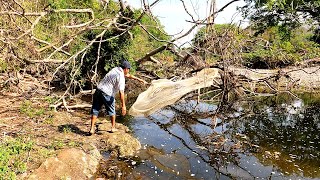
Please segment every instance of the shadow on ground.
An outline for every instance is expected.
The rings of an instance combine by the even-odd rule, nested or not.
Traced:
[[[63,125],[59,125],[58,127],[58,131],[61,133],[70,132],[78,134],[84,136],[88,134],[89,133],[80,129],[76,126],[72,124],[65,124]]]

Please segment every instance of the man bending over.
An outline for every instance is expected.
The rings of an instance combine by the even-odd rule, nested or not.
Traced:
[[[128,61],[123,61],[120,67],[116,67],[109,71],[105,76],[99,83],[95,92],[93,96],[93,101],[91,111],[91,127],[89,132],[91,136],[95,132],[94,127],[95,123],[102,105],[105,105],[106,111],[109,116],[110,116],[110,120],[112,125],[111,132],[117,131],[115,124],[116,115],[115,108],[115,95],[118,91],[119,93],[122,106],[121,105],[122,115],[126,114],[125,96],[124,92],[125,86],[125,77],[132,79],[138,80],[142,83],[148,83],[141,79],[130,74],[129,73],[131,66]]]

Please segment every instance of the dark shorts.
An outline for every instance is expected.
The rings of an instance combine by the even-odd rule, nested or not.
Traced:
[[[97,89],[96,90],[93,96],[93,101],[91,111],[91,115],[99,116],[98,115],[100,110],[103,104],[104,106],[105,104],[106,112],[109,116],[115,115],[116,114],[115,109],[115,101],[114,97],[108,95],[101,91],[102,90]]]

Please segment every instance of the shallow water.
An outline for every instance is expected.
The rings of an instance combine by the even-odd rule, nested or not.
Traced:
[[[202,103],[198,104],[194,101],[183,101],[159,111],[148,117],[136,117],[127,122],[135,137],[137,137],[143,146],[138,159],[134,160],[133,172],[146,179],[320,179],[320,103],[313,95],[302,95],[303,100],[285,96],[274,96],[255,99],[251,101],[234,103],[232,109],[215,117],[213,115],[217,105]]]

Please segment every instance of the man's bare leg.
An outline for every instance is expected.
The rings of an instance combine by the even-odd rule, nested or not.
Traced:
[[[115,128],[115,123],[116,115],[112,115],[111,117],[110,115],[110,120],[112,125],[111,130],[111,132],[113,132],[117,131],[116,126]]]
[[[97,119],[97,116],[93,115],[91,117],[91,123],[90,134],[94,134],[95,130],[94,131],[94,126]]]

